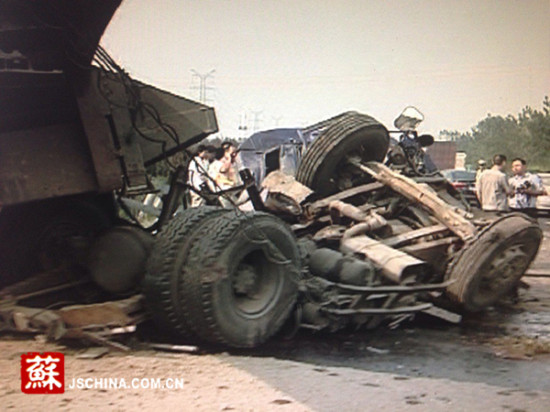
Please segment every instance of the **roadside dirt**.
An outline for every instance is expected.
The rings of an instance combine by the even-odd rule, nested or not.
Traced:
[[[0,401],[2,410],[26,411],[49,410],[112,410],[116,411],[157,410],[230,411],[305,411],[310,409],[296,400],[253,375],[224,361],[221,355],[206,355],[172,354],[163,352],[141,351],[125,354],[112,353],[101,359],[78,359],[78,355],[86,350],[68,349],[64,346],[38,342],[32,339],[4,338],[0,343]],[[58,351],[65,354],[65,393],[60,395],[29,395],[21,393],[20,372],[20,353],[31,352]],[[141,388],[113,389],[105,380],[103,387],[74,389],[68,387],[76,378],[100,380],[104,378],[123,380],[131,387],[133,379],[161,379],[162,383],[169,379],[183,379],[183,388],[173,389],[150,389]]]

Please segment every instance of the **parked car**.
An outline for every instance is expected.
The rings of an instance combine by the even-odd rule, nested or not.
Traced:
[[[455,189],[462,193],[464,197],[471,206],[479,207],[480,206],[479,202],[477,198],[475,185],[476,181],[476,171],[471,171],[459,169],[447,169],[440,172],[445,178],[449,180]]]

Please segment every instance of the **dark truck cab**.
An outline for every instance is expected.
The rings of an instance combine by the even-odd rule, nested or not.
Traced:
[[[0,6],[0,149],[0,284],[10,283],[32,266],[36,270],[46,269],[39,254],[52,254],[48,249],[57,243],[56,249],[66,248],[54,233],[68,230],[69,234],[84,235],[112,226],[117,219],[114,193],[146,192],[152,189],[146,167],[164,160],[217,131],[217,121],[212,108],[131,79],[97,44],[121,1],[65,0],[42,1],[22,0],[1,0]]]

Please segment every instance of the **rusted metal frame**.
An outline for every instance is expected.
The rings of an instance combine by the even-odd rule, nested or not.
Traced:
[[[362,211],[357,207],[348,203],[344,202],[340,200],[335,200],[329,203],[329,209],[331,212],[331,216],[335,212],[340,215],[345,216],[353,220],[358,221],[363,221],[367,218],[368,214]]]
[[[421,226],[431,226],[438,223],[438,221],[431,216],[426,210],[420,207],[415,207],[414,205],[410,205],[406,207],[406,209],[415,218],[420,222]]]
[[[413,254],[419,252],[437,248],[450,245],[459,241],[459,237],[449,237],[441,239],[430,241],[418,243],[400,248],[400,250],[406,253]]]
[[[146,213],[156,217],[159,217],[161,213],[161,210],[153,206],[147,205],[137,200],[125,197],[121,197],[120,200],[127,208],[133,211],[138,211]]]
[[[48,337],[56,340],[62,338],[84,338],[96,343],[102,344],[118,350],[129,350],[125,346],[108,340],[105,336],[114,335],[114,329],[125,326],[138,324],[147,318],[146,314],[139,313],[143,306],[142,301],[142,295],[135,295],[129,298],[119,301],[114,301],[95,304],[70,306],[57,310],[16,306],[11,303],[0,305],[0,318],[10,324],[4,325],[9,329],[25,332],[38,333],[46,333]],[[91,312],[99,310],[95,318],[101,317],[101,323],[94,321],[87,323],[86,316]],[[101,311],[107,304],[110,311]]]
[[[403,244],[404,243],[419,239],[428,236],[436,235],[444,233],[449,231],[449,228],[445,225],[439,224],[415,230],[388,238],[380,240],[383,244],[391,247],[395,247]]]
[[[411,179],[418,183],[429,183],[427,184],[434,183],[443,183],[447,181],[447,179],[441,176],[418,176]]]
[[[122,326],[132,324],[135,316],[129,314],[137,312],[143,308],[143,295],[135,295],[126,299],[92,304],[68,306],[58,310],[56,312],[63,320],[66,325],[78,328],[88,328],[118,326]]]
[[[7,299],[10,301],[15,302],[31,298],[45,295],[51,293],[59,291],[73,287],[78,286],[85,284],[90,283],[90,280],[86,279],[82,279],[84,280],[80,280],[69,282],[53,287],[44,289],[37,291],[15,296],[11,296]]]
[[[372,308],[350,309],[334,309],[325,307],[321,307],[319,310],[326,313],[343,316],[348,315],[366,314],[369,315],[390,315],[401,314],[414,313],[427,310],[433,306],[431,303],[423,303],[418,305],[410,306],[406,306],[394,308]]]
[[[393,171],[381,163],[375,162],[369,162],[363,165],[358,159],[349,159],[349,162],[391,188],[405,197],[424,206],[432,213],[436,219],[445,225],[452,231],[465,241],[473,239],[477,233],[477,228],[461,214],[459,208],[452,208],[432,191],[419,185],[411,179],[404,176]]]
[[[455,281],[448,281],[436,284],[431,284],[413,285],[409,286],[405,285],[373,286],[356,286],[333,282],[323,279],[328,285],[333,286],[345,291],[351,292],[384,294],[393,293],[405,294],[438,290],[443,290],[452,283]]]
[[[3,302],[0,306],[0,319],[2,323],[2,329],[21,332],[40,333],[45,333],[49,338],[58,339],[64,336],[67,330],[60,316],[54,310],[39,308],[34,308],[14,305],[12,302]]]
[[[79,81],[80,90],[75,91],[75,95],[76,101],[80,115],[81,122],[86,136],[94,166],[96,178],[99,186],[99,191],[104,192],[121,188],[123,184],[123,172],[121,162],[122,152],[115,147],[113,139],[112,131],[105,113],[102,109],[102,98],[96,88],[93,79],[99,74],[89,70]]]
[[[246,168],[240,171],[239,174],[243,182],[248,194],[250,200],[253,206],[255,211],[265,211],[265,206],[255,182],[254,178],[250,170]]]
[[[356,187],[344,190],[338,193],[316,201],[312,203],[308,206],[308,210],[313,214],[319,213],[323,209],[327,208],[332,201],[338,200],[342,200],[361,194],[366,193],[384,188],[384,184],[377,182],[361,185]]]
[[[128,352],[131,350],[128,346],[112,341],[108,339],[103,336],[96,333],[83,330],[71,330],[71,336],[69,337],[75,338],[79,338],[86,339],[94,343],[119,351],[124,352]]]
[[[155,225],[155,229],[159,230],[163,228],[165,224],[169,221],[181,203],[183,198],[184,193],[187,187],[187,167],[179,166],[172,174],[170,180],[169,192],[163,200],[163,206],[159,217]]]
[[[68,288],[78,286],[81,284],[90,283],[91,279],[76,279],[73,273],[64,265],[57,268],[37,273],[30,277],[0,289],[0,302],[14,302],[54,292]]]
[[[376,240],[365,236],[361,236],[342,240],[340,249],[344,253],[359,253],[364,255],[374,263],[374,265],[381,269],[381,274],[388,279],[396,283],[413,282],[418,278],[422,278],[430,270],[430,265],[423,261],[405,253],[387,246]]]

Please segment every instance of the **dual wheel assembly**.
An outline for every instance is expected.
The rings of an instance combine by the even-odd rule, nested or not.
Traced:
[[[209,207],[202,207],[187,210],[172,219],[159,235],[148,262],[143,288],[152,314],[157,324],[166,331],[189,339],[238,347],[254,347],[264,342],[279,331],[293,309],[297,298],[300,257],[296,239],[288,226],[275,216],[263,213],[246,213]]]

